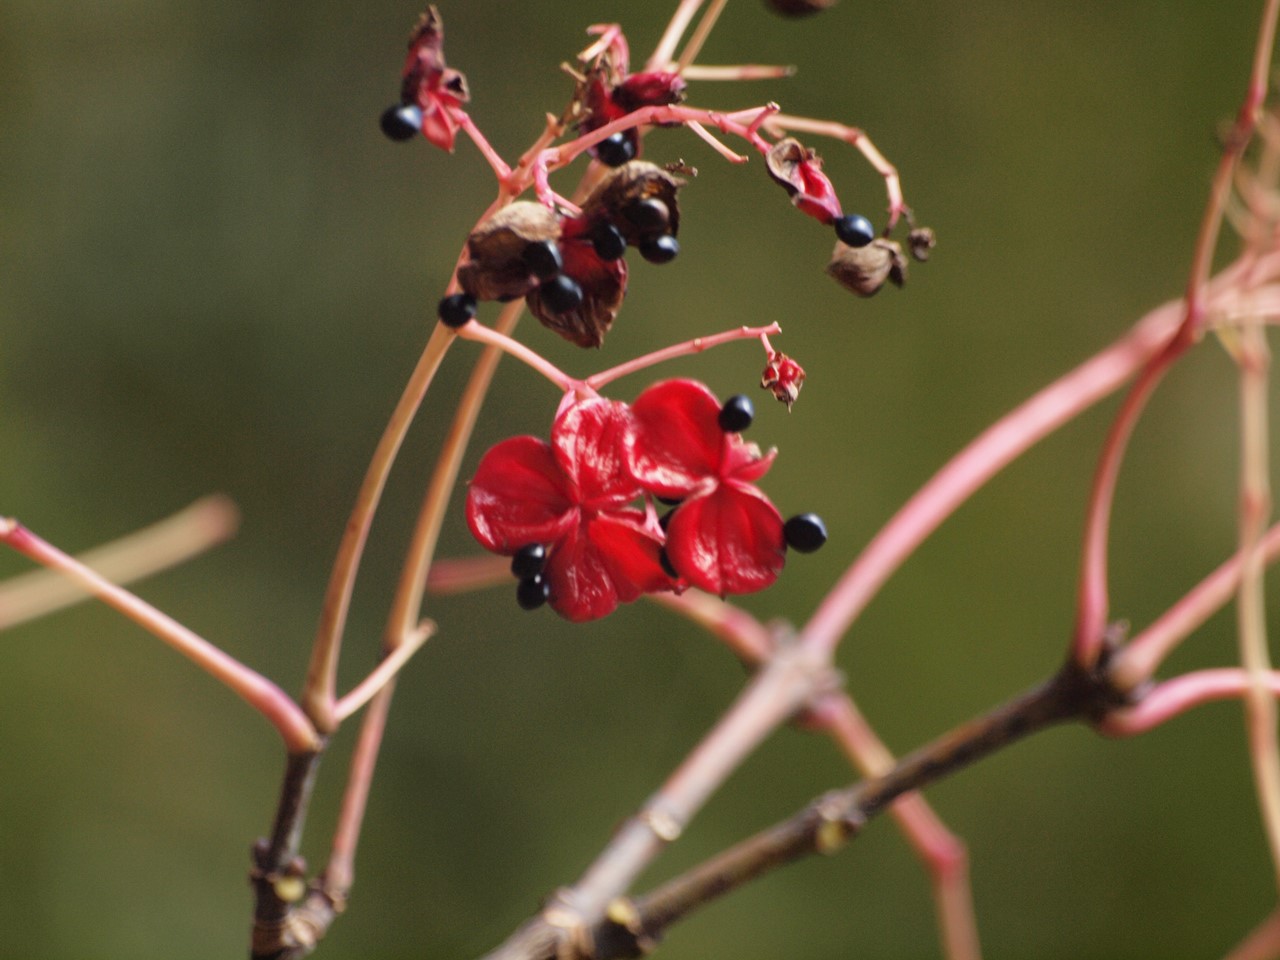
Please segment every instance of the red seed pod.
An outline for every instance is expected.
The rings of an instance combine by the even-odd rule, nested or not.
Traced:
[[[450,110],[470,100],[466,77],[459,71],[446,66],[443,50],[443,21],[437,9],[433,4],[418,20],[410,36],[407,55],[402,75],[401,103],[418,105],[422,113],[421,126],[423,135],[436,146],[452,153],[458,125]]]
[[[677,73],[665,71],[652,71],[633,74],[628,76],[612,90],[612,99],[626,114],[642,107],[678,104],[684,100],[687,89],[687,82]]]
[[[766,167],[771,177],[788,192],[795,206],[824,224],[830,224],[841,215],[841,207],[833,186],[821,169],[821,160],[815,153],[793,138],[785,138],[773,146],[766,157]]]
[[[767,363],[761,376],[761,387],[770,391],[777,400],[786,404],[789,412],[806,379],[805,371],[796,361],[779,351],[770,350]]]

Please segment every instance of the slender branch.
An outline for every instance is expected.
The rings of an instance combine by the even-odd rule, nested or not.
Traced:
[[[319,735],[301,708],[278,686],[140,598],[118,586],[42,539],[15,520],[0,518],[0,541],[33,560],[68,577],[81,588],[124,615],[177,651],[230,689],[265,717],[277,729],[290,753],[303,753],[316,749],[320,741]]]
[[[671,63],[680,40],[704,0],[681,0],[658,43],[645,66],[645,70],[657,70],[665,68]]]
[[[1106,710],[1113,696],[1104,678],[1085,674],[1069,663],[1049,682],[942,737],[898,762],[886,775],[817,798],[796,815],[749,838],[641,897],[610,905],[610,922],[592,930],[595,960],[636,955],[659,938],[667,928],[685,916],[767,872],[811,854],[834,852],[904,793],[920,789],[1044,728],[1075,718],[1092,717]],[[549,960],[550,954],[525,954],[531,960]]]
[[[696,59],[727,3],[727,0],[711,0],[710,4],[704,13],[689,41],[681,52],[677,62],[677,70],[682,70],[692,64]]]
[[[701,352],[714,347],[744,339],[752,339],[781,332],[781,327],[775,322],[763,327],[740,327],[714,335],[699,337],[655,351],[601,372],[587,378],[584,383],[592,389],[597,390],[616,380],[662,362]]]
[[[1237,604],[1241,662],[1250,680],[1244,703],[1249,750],[1259,805],[1270,849],[1278,887],[1280,890],[1280,740],[1277,736],[1277,706],[1266,682],[1272,670],[1267,640],[1264,580],[1265,557],[1261,544],[1271,510],[1268,403],[1270,356],[1263,326],[1251,323],[1242,329],[1238,362],[1240,370],[1241,460],[1239,537],[1242,566]]]
[[[454,336],[443,324],[437,324],[412,374],[376,448],[357,497],[356,504],[345,528],[324,600],[302,699],[304,708],[322,734],[335,730],[336,678],[341,642],[359,565],[376,510],[395,458],[426,392]]]
[[[998,472],[1040,440],[1118,388],[1166,340],[1182,313],[1179,302],[1171,302],[1149,313],[1122,338],[1042,390],[988,428],[938,471],[880,530],[827,595],[802,631],[807,642],[833,649],[886,580],[939,525]]]
[[[1111,712],[1097,724],[1098,730],[1108,736],[1127,737],[1145,733],[1200,705],[1224,699],[1240,699],[1246,696],[1254,682],[1246,671],[1235,667],[1209,669],[1191,672],[1160,683],[1143,692],[1137,703]],[[1280,696],[1280,672],[1272,671],[1264,679],[1265,687],[1270,697]]]
[[[428,621],[409,633],[402,642],[398,643],[359,684],[337,702],[335,709],[335,715],[340,723],[351,716],[367,703],[394,678],[408,661],[435,632],[435,624]]]
[[[1150,680],[1161,663],[1178,644],[1197,629],[1233,597],[1239,585],[1242,567],[1241,556],[1237,553],[1218,567],[1144,630],[1137,634],[1113,656],[1109,666],[1109,672],[1116,687],[1125,691],[1133,690]],[[1280,523],[1272,526],[1261,540],[1259,546],[1268,565],[1280,558]]]
[[[1127,448],[1127,442],[1153,391],[1169,368],[1201,334],[1208,314],[1209,274],[1220,227],[1237,164],[1254,133],[1265,94],[1280,0],[1266,0],[1257,39],[1247,92],[1234,127],[1225,145],[1211,187],[1194,249],[1181,322],[1176,333],[1162,351],[1147,363],[1118,413],[1103,448],[1087,507],[1073,646],[1074,656],[1086,668],[1100,655],[1108,612],[1107,557],[1111,508],[1120,467]]]
[[[235,532],[239,519],[238,511],[229,499],[221,495],[212,495],[200,499],[168,518],[104,545],[80,554],[76,560],[117,585],[133,582],[182,563],[231,537]],[[90,595],[64,576],[50,570],[35,570],[0,583],[0,631],[89,599]]]

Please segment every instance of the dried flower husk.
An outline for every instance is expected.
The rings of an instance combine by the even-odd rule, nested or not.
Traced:
[[[676,194],[686,182],[648,161],[632,160],[614,169],[592,192],[582,206],[584,217],[594,221],[607,220],[615,225],[630,245],[636,245],[648,235],[636,227],[626,215],[627,208],[640,201],[655,200],[665,205],[667,212],[666,232],[675,237],[679,224],[679,211]]]
[[[786,354],[771,349],[768,354],[767,363],[762,373],[761,387],[771,392],[777,400],[786,404],[788,411],[790,411],[806,379],[806,373],[798,363]]]
[[[810,216],[824,223],[830,223],[842,213],[833,185],[821,170],[822,164],[817,154],[794,138],[787,137],[775,144],[766,155],[766,168],[771,178],[786,190],[794,205]]]
[[[402,73],[401,102],[416,104],[422,112],[422,133],[431,143],[452,153],[459,124],[450,111],[469,101],[470,96],[465,74],[446,65],[443,50],[444,32],[442,18],[433,4],[418,20],[410,36],[405,64]]]
[[[595,251],[584,220],[566,221],[565,235],[560,244],[564,274],[574,279],[582,289],[582,301],[578,307],[562,313],[554,313],[543,303],[537,288],[530,291],[526,299],[529,310],[544,326],[573,343],[584,348],[599,348],[614,321],[625,297],[628,267],[623,259],[603,261]]]
[[[517,201],[501,209],[473,230],[467,241],[468,262],[459,267],[458,278],[463,289],[478,300],[507,300],[525,296],[537,282],[522,258],[529,243],[558,240],[561,232],[560,220],[554,212],[542,204],[530,201]]]
[[[927,227],[919,227],[911,230],[908,237],[908,247],[913,258],[921,263],[928,260],[932,250],[936,245],[936,236],[934,231]]]
[[[905,282],[907,273],[907,260],[898,242],[881,237],[862,247],[852,247],[838,240],[827,268],[828,274],[845,288],[865,297],[870,297],[879,291],[887,280],[900,287]]]
[[[776,12],[784,16],[793,17],[808,16],[822,11],[834,5],[837,0],[766,0],[766,4]]]

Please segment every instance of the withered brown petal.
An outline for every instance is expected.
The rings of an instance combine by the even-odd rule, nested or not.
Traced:
[[[632,223],[624,212],[633,204],[645,200],[657,200],[664,204],[668,213],[666,229],[673,236],[678,233],[679,221],[677,191],[685,184],[684,180],[647,161],[632,160],[616,168],[599,183],[583,204],[583,215],[593,220],[603,219],[612,222],[623,235],[629,244],[636,244],[647,235]]]
[[[408,45],[410,50],[419,52],[428,61],[428,65],[437,69],[444,69],[443,46],[444,33],[442,18],[436,5],[430,5],[425,12],[420,15],[410,35]]]
[[[878,237],[866,246],[854,248],[838,241],[833,251],[832,258],[827,267],[828,274],[845,288],[865,297],[871,296],[878,292],[888,279],[900,287],[906,278],[907,262],[899,242]]]
[[[788,137],[781,140],[772,147],[766,156],[766,167],[770,176],[792,196],[803,190],[804,186],[799,167],[801,163],[811,159],[812,153],[796,139]]]
[[[560,222],[555,213],[540,203],[529,201],[517,201],[501,209],[473,230],[467,241],[468,261],[459,268],[458,278],[463,290],[480,301],[511,299],[526,295],[536,283],[523,259],[524,251],[530,242],[556,241],[560,235]]]
[[[913,258],[921,262],[927,261],[932,250],[936,245],[936,236],[934,231],[927,227],[920,227],[911,230],[908,239],[908,246]]]

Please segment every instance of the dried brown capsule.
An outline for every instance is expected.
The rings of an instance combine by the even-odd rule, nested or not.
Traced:
[[[933,230],[927,227],[919,227],[911,230],[908,237],[908,247],[913,258],[920,262],[927,261],[933,248],[936,244],[936,236]]]
[[[676,194],[685,181],[646,161],[630,161],[612,171],[593,191],[583,205],[583,216],[591,220],[612,222],[630,245],[637,245],[657,229],[673,236],[678,233],[679,211]],[[659,220],[663,221],[657,228],[654,224]]]
[[[524,258],[528,244],[558,240],[561,232],[560,220],[554,212],[539,203],[519,200],[503,208],[473,230],[467,241],[468,262],[459,267],[458,278],[463,289],[478,300],[508,300],[523,296],[533,289],[537,281]]]
[[[833,6],[836,0],[766,0],[766,4],[776,12],[784,16],[793,17],[812,15]]]
[[[907,273],[907,261],[900,244],[892,240],[878,238],[865,246],[856,248],[837,241],[830,263],[827,267],[828,274],[844,287],[864,297],[869,297],[878,292],[887,280],[900,287],[905,282]]]
[[[565,233],[559,246],[563,257],[563,275],[573,279],[581,290],[581,301],[565,310],[553,297],[543,296],[543,288],[536,288],[528,293],[526,301],[530,310],[544,326],[581,347],[600,347],[617,314],[625,295],[628,266],[623,259],[605,260],[598,255],[585,220],[565,221]]]

